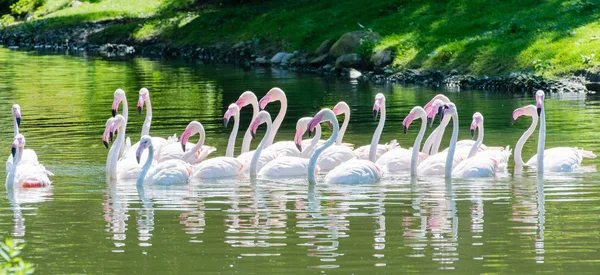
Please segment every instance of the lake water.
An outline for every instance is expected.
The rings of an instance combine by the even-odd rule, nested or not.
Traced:
[[[207,132],[207,143],[219,148],[213,155],[224,155],[229,129],[224,128],[222,117],[225,110],[244,90],[252,90],[260,97],[276,85],[287,93],[290,106],[277,140],[292,139],[297,118],[314,115],[321,107],[331,107],[342,99],[352,107],[351,123],[344,141],[360,145],[369,143],[376,124],[371,115],[375,93],[386,94],[388,118],[381,142],[397,139],[402,147],[411,147],[419,126],[413,126],[407,135],[403,135],[401,122],[413,106],[424,104],[441,91],[457,104],[460,120],[460,139],[470,138],[468,128],[473,112],[478,111],[485,115],[486,145],[513,146],[532,120],[524,118],[511,125],[511,114],[515,108],[535,103],[533,96],[500,92],[440,90],[389,85],[382,86],[325,78],[268,68],[248,70],[232,67],[156,61],[146,59],[112,60],[19,52],[0,49],[0,145],[8,157],[12,140],[11,104],[20,103],[22,110],[22,133],[27,137],[27,147],[36,150],[41,162],[55,174],[52,188],[17,190],[8,194],[3,187],[0,196],[0,237],[11,237],[26,243],[23,257],[34,263],[41,274],[71,273],[172,274],[197,273],[251,274],[324,273],[357,274],[374,273],[443,272],[470,273],[509,272],[526,273],[556,271],[563,273],[595,273],[600,265],[600,174],[594,171],[599,160],[584,160],[586,172],[546,176],[542,182],[531,171],[514,177],[512,156],[509,177],[497,179],[458,180],[424,179],[414,182],[407,177],[386,178],[377,184],[348,186],[318,184],[310,189],[305,179],[287,182],[269,181],[222,181],[171,187],[145,185],[140,191],[131,181],[108,185],[105,180],[105,162],[108,151],[102,144],[101,137],[116,87],[127,91],[130,108],[128,135],[137,142],[144,117],[136,114],[134,107],[139,89],[144,86],[150,90],[154,113],[151,134],[158,136],[180,135],[191,120],[201,121]],[[578,94],[552,94],[546,98],[547,132],[546,148],[558,146],[578,146],[600,153],[598,124],[600,100],[598,96]],[[537,131],[525,146],[523,156],[525,161],[536,152]],[[251,111],[243,109],[241,129],[246,129]],[[271,103],[266,110],[277,113],[279,103]]]

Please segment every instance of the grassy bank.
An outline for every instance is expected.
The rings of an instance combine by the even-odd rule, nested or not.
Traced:
[[[557,1],[509,0],[486,1],[482,0],[455,0],[443,2],[431,0],[409,1],[380,1],[358,0],[334,1],[305,0],[295,1],[259,1],[127,0],[90,0],[71,8],[68,0],[48,0],[35,13],[36,17],[32,21],[8,28],[42,31],[98,20],[120,19],[121,23],[110,26],[91,36],[92,42],[165,43],[176,47],[220,43],[232,44],[244,40],[252,40],[259,44],[274,45],[286,50],[302,49],[311,52],[325,39],[336,39],[345,32],[360,30],[359,24],[383,36],[382,40],[371,46],[376,49],[389,48],[393,50],[393,66],[445,70],[456,69],[463,73],[496,76],[518,71],[531,71],[549,77],[560,76],[581,69],[595,69],[600,63],[597,56],[600,44],[600,1],[584,0]]]

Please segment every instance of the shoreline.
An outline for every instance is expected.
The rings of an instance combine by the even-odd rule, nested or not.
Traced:
[[[374,53],[370,59],[354,54],[345,54],[334,61],[326,52],[324,45],[331,46],[332,41],[326,41],[313,53],[297,50],[290,53],[281,51],[277,46],[263,42],[259,45],[252,40],[242,41],[232,45],[218,44],[207,46],[195,46],[173,47],[165,43],[157,42],[131,44],[113,43],[96,44],[88,42],[88,37],[96,29],[102,28],[109,24],[119,24],[111,21],[107,23],[89,23],[65,29],[51,30],[42,34],[0,29],[0,45],[10,49],[71,52],[75,54],[81,54],[104,57],[143,57],[169,59],[183,59],[215,64],[232,64],[248,68],[257,67],[273,67],[325,76],[333,76],[378,84],[388,83],[406,85],[417,85],[435,88],[472,89],[491,91],[499,90],[516,93],[533,93],[539,89],[550,92],[570,92],[593,93],[600,90],[600,74],[584,70],[575,72],[568,76],[557,79],[550,79],[528,72],[514,72],[507,76],[493,77],[481,77],[460,73],[456,70],[448,71],[406,68],[400,69],[394,68],[387,62],[380,62],[381,67],[373,65],[373,59],[380,53]],[[340,60],[346,56],[356,59],[340,65]]]

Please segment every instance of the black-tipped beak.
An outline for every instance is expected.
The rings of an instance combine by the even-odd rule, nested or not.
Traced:
[[[328,126],[329,130],[333,130],[333,123],[330,121],[328,121]]]
[[[470,130],[471,136],[473,138],[474,138],[475,130],[473,129]]]
[[[433,122],[434,119],[429,117],[428,117],[427,118],[427,122],[430,128],[431,126],[432,128]]]
[[[515,121],[514,117],[511,117],[511,125],[514,125]]]
[[[115,117],[117,113],[117,110],[116,109],[112,109],[112,117]]]
[[[109,140],[112,144],[113,140],[114,134],[115,133],[111,132],[109,134]]]
[[[139,165],[140,162],[140,156],[138,155],[136,155],[136,160]]]
[[[302,146],[300,144],[296,144],[297,149],[301,152],[302,152]]]
[[[403,125],[403,128],[404,134],[407,134],[408,127]]]
[[[373,117],[375,121],[377,119],[378,111],[379,110],[373,110]]]
[[[538,106],[537,111],[538,116],[542,116],[541,115],[542,108],[539,108]]]
[[[229,121],[229,119],[228,118],[224,118],[224,126],[226,129]]]
[[[252,131],[251,130],[251,135],[253,141],[256,137],[256,133]]]
[[[14,147],[12,147],[11,150],[12,157],[14,158],[16,153],[16,148]]]
[[[308,137],[310,138],[312,136],[312,132],[310,129],[306,132],[308,132]]]
[[[182,143],[181,146],[184,153],[186,150],[186,144]]]
[[[440,118],[440,122],[443,118],[444,116],[443,110],[443,106],[440,106],[438,109],[438,114]]]
[[[137,109],[138,115],[141,115],[142,113],[142,107],[138,106]]]
[[[109,143],[105,141],[103,141],[103,143],[108,150],[109,147]]]
[[[19,128],[21,123],[21,119],[19,116],[18,118],[16,118],[17,125]]]

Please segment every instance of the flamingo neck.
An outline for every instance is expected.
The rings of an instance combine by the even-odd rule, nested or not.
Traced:
[[[123,145],[125,138],[125,132],[126,124],[117,129],[118,135],[116,140],[111,147],[108,154],[107,159],[106,167],[107,171],[107,176],[112,180],[117,180],[117,168],[118,158],[120,150]]]
[[[262,152],[262,151],[266,146],[267,141],[268,143],[269,135],[272,130],[272,123],[269,118],[268,120],[267,118],[266,124],[267,130],[264,136],[259,145],[255,151],[252,157],[250,165],[250,171],[249,171],[251,180],[252,179],[256,179],[257,175],[257,169],[258,161]]]
[[[123,99],[122,104],[123,102],[123,107],[122,116],[126,119],[124,120],[128,121],[128,103],[125,95],[123,95]]]
[[[411,176],[414,176],[413,177],[417,175],[418,155],[421,143],[425,133],[427,125],[427,117],[425,116],[426,117],[422,117],[422,124],[420,130],[416,139],[413,145],[411,160]]]
[[[317,146],[321,136],[321,127],[322,126],[318,125],[314,128],[316,128],[315,132],[315,136],[311,139],[309,146],[303,149],[302,153],[301,153],[300,157],[304,158],[308,158],[314,151],[315,147]]]
[[[449,148],[446,159],[445,173],[445,177],[449,179],[451,176],[452,171],[453,167],[454,157],[456,144],[458,139],[458,131],[459,125],[458,120],[458,116],[457,112],[452,114],[453,125],[453,129]]]
[[[524,166],[524,163],[522,157],[522,150],[525,143],[535,130],[537,126],[538,120],[537,113],[536,115],[532,117],[532,122],[530,126],[523,134],[518,141],[515,147],[514,160],[516,166]]]
[[[544,162],[544,156],[545,144],[546,132],[545,111],[544,105],[542,103],[542,109],[540,117],[540,127],[539,131],[537,159],[538,161],[537,168],[538,174],[543,174]]]
[[[226,156],[229,157],[233,157],[234,155],[235,146],[235,142],[237,135],[239,127],[239,115],[235,115],[237,116],[234,116],[234,125],[231,133],[229,138],[228,145],[226,151]]]
[[[17,168],[22,156],[23,152],[23,148],[19,147],[16,151],[15,154],[15,158],[12,165],[11,170],[10,168],[8,175],[7,173],[6,187],[11,189],[14,188],[14,184],[16,172]]]
[[[369,153],[369,159],[371,162],[375,162],[377,157],[376,155],[377,151],[377,147],[382,133],[386,118],[386,112],[385,103],[381,105],[381,107],[380,120],[371,141]]]
[[[182,157],[182,160],[191,163],[196,163],[196,155],[201,148],[204,144],[206,136],[205,135],[205,131],[201,130],[196,132],[199,134],[199,140],[197,144],[188,151],[186,151]]]
[[[152,144],[150,144],[150,146],[148,148],[149,151],[147,159],[138,177],[137,181],[137,185],[143,185],[145,177],[146,177],[148,170],[149,170],[153,160],[154,154],[154,149]]]
[[[434,140],[432,146],[431,151],[431,155],[436,154],[438,153],[445,130],[450,121],[451,117],[445,116],[439,126],[440,130]]]
[[[484,133],[483,124],[482,124],[478,126],[478,137],[476,141],[473,145],[469,153],[467,158],[470,158],[476,155],[482,143],[484,137]]]
[[[332,121],[333,127],[333,132],[330,138],[323,144],[317,148],[315,150],[312,156],[309,161],[308,168],[308,180],[309,184],[313,185],[317,183],[316,180],[316,163],[319,156],[322,152],[334,143],[339,134],[339,124],[335,116],[331,110],[331,113],[325,113],[333,117]]]
[[[245,153],[249,151],[252,139],[251,134],[251,130],[249,126],[245,133],[243,140],[241,153]],[[258,102],[255,96],[251,101],[251,103],[253,110],[252,121],[255,119],[258,114],[259,110]]]
[[[19,133],[19,128],[16,117],[15,116],[13,120],[14,124],[14,131],[13,129],[14,136],[18,135]]]
[[[143,125],[141,134],[142,136],[147,135],[149,135],[149,132],[152,120],[152,111],[151,102],[148,94],[148,97],[145,102],[146,107],[147,107],[146,111],[146,115],[145,120]]]
[[[282,96],[281,101],[280,99],[281,105],[280,110],[277,116],[273,122],[272,125],[273,129],[270,135],[267,143],[265,147],[266,147],[270,146],[273,142],[278,130],[280,127],[285,116],[287,109],[287,100],[285,96]]]
[[[335,145],[341,145],[343,140],[344,135],[349,123],[350,119],[350,112],[349,110],[344,112],[344,119],[342,125],[341,125],[338,138],[337,137]]]

